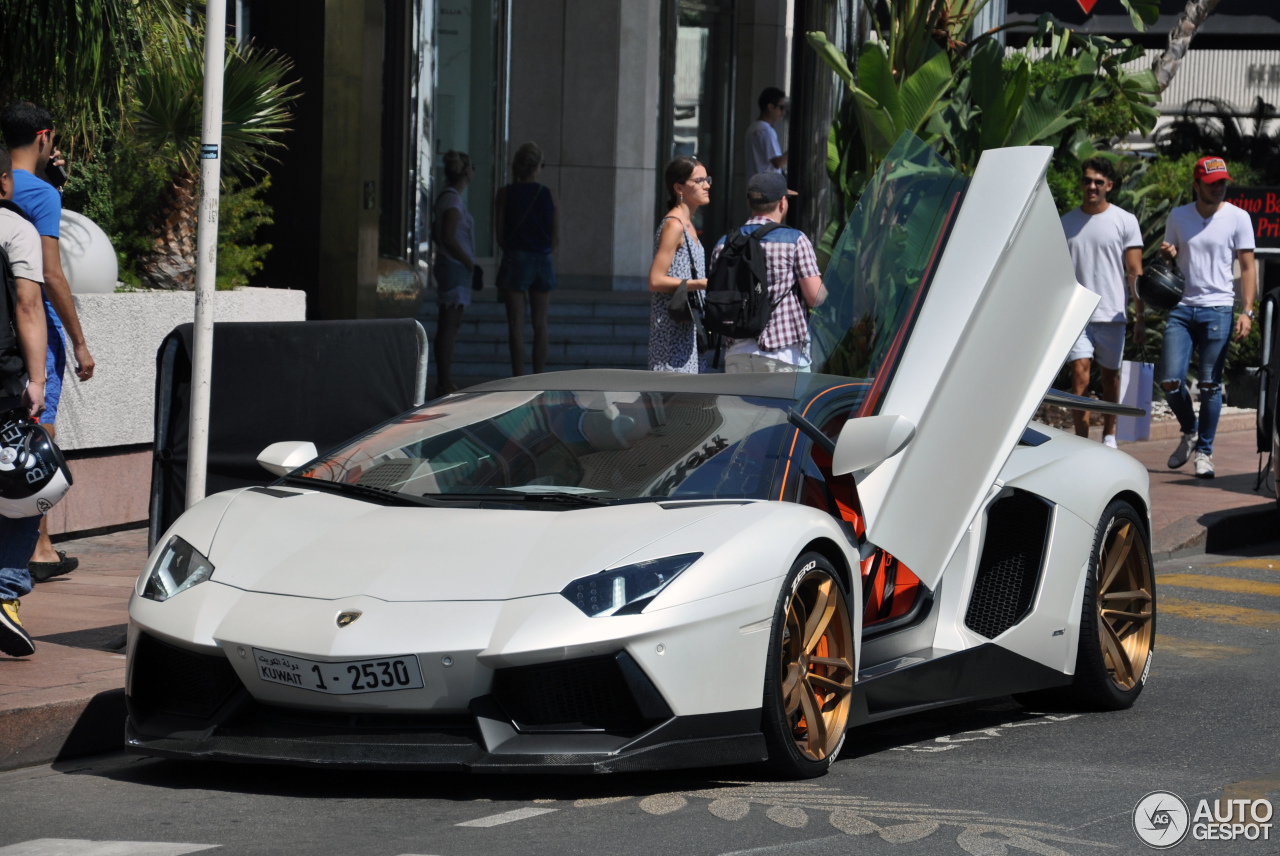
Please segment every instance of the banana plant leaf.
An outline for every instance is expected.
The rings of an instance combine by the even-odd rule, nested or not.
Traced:
[[[893,369],[886,361],[893,340],[904,334],[928,280],[949,217],[967,180],[917,136],[904,132],[891,149],[867,185],[833,249],[824,278],[829,297],[811,315],[812,353],[815,371],[846,376],[872,378],[880,371]]]

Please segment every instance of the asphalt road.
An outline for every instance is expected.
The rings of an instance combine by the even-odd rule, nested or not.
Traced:
[[[115,755],[0,775],[0,856],[141,854],[167,856],[216,848],[213,853],[476,856],[599,854],[970,854],[984,856],[1147,852],[1131,828],[1134,805],[1152,790],[1171,790],[1191,805],[1221,796],[1280,799],[1280,556],[1205,556],[1159,563],[1158,641],[1149,684],[1133,710],[1117,713],[1075,713],[1028,710],[1008,697],[856,730],[829,775],[803,784],[769,781],[751,769],[729,768],[686,774],[514,778],[327,772],[253,766],[183,764]],[[1280,835],[1267,842],[1185,840],[1174,853],[1280,853]]]

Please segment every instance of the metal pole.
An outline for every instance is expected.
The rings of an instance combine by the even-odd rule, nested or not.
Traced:
[[[216,274],[224,63],[225,53],[226,0],[207,0],[206,18],[201,159],[201,186],[198,223],[194,334],[192,364],[191,410],[189,431],[186,506],[190,507],[205,497],[207,466],[214,312],[213,301]]]

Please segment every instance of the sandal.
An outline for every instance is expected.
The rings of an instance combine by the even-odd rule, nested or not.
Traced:
[[[68,557],[65,551],[56,551],[60,561],[54,562],[29,562],[28,567],[33,582],[44,582],[54,577],[69,573],[77,568],[79,563],[78,558]]]

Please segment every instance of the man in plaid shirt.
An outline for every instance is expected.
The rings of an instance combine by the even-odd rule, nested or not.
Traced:
[[[725,369],[727,373],[750,372],[810,371],[811,363],[807,308],[819,305],[826,296],[813,247],[808,238],[798,230],[783,225],[765,235],[760,242],[765,252],[770,300],[773,307],[769,321],[757,339],[734,340],[727,351]],[[780,173],[759,173],[750,178],[747,185],[747,197],[752,216],[740,229],[745,235],[768,223],[784,223],[788,208],[788,197],[796,194],[786,188],[785,177]],[[721,238],[713,250],[712,267],[723,250],[726,238]]]

